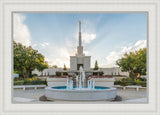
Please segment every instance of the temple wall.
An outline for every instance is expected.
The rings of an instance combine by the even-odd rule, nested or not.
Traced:
[[[104,75],[123,75],[128,77],[129,75],[129,73],[127,72],[122,72],[120,68],[118,67],[114,67],[112,68],[100,68],[100,70],[104,72]]]
[[[47,85],[52,87],[57,86],[66,86],[66,84],[67,78],[47,78]]]
[[[84,57],[84,63],[83,61],[84,65],[84,70],[90,70],[90,56],[86,56],[88,57]]]
[[[117,68],[100,68],[99,70],[104,72],[104,75],[115,75],[113,76],[117,75],[120,75],[129,76],[129,73],[127,72],[122,72],[120,68],[116,67]],[[33,71],[32,70],[32,74],[37,74],[38,76],[43,75],[43,76],[48,75],[46,76],[51,75],[56,75],[56,71],[61,71],[64,69],[60,68],[47,68],[49,69],[45,69],[41,72],[36,69]],[[89,63],[86,65],[84,63],[84,69],[87,70],[90,68],[86,66],[88,65],[89,65],[90,61],[89,60],[88,62],[86,57],[85,61],[86,59],[86,63]],[[76,64],[71,67],[75,66],[76,68],[77,65]],[[72,68],[72,70],[75,70],[75,68]]]
[[[108,87],[113,87],[114,85],[115,78],[93,78],[91,79],[95,80],[95,86],[99,86]]]
[[[77,70],[77,57],[70,57],[70,70]]]
[[[82,57],[77,57],[77,64],[84,64],[84,58]]]

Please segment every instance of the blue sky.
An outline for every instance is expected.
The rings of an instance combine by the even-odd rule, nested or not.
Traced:
[[[141,48],[146,47],[147,33],[147,13],[43,13],[15,13],[14,16],[13,32],[15,41],[20,42],[24,45],[31,45],[35,49],[39,50],[39,52],[43,54],[50,65],[57,65],[62,68],[64,63],[68,68],[70,64],[69,61],[69,55],[75,55],[78,42],[78,21],[80,20],[82,24],[82,44],[84,48],[85,55],[91,56],[91,66],[93,67],[96,59],[100,67],[115,67],[115,61],[123,56],[124,53],[137,50]]]

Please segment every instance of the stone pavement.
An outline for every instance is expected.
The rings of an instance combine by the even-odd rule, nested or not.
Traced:
[[[22,91],[24,90],[19,90],[15,89],[13,92],[13,103],[36,103],[34,104],[39,103],[37,104],[42,103],[53,103],[57,104],[58,103],[63,104],[74,103],[78,104],[76,103],[89,104],[87,103],[92,104],[93,103],[97,104],[100,103],[98,104],[111,103],[147,103],[147,95],[146,91],[140,91],[138,92],[134,90],[125,90],[117,89],[117,95],[121,96],[122,97],[122,101],[65,101],[61,100],[63,101],[58,100],[52,101],[39,101],[39,97],[40,97],[45,94],[45,89],[31,90],[32,89],[28,90]]]

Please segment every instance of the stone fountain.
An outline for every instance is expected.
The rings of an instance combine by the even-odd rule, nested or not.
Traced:
[[[66,86],[47,87],[45,89],[45,96],[50,100],[77,100],[81,101],[98,100],[111,100],[115,98],[117,93],[117,92],[116,88],[109,87],[95,86],[95,80],[91,79],[88,80],[87,85],[88,86],[83,85],[85,84],[85,72],[82,67],[80,67],[79,74],[80,75],[76,76],[76,86],[73,86],[73,79],[69,77],[67,77]]]

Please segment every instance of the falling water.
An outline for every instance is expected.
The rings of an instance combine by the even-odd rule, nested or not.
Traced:
[[[79,85],[79,87],[77,88],[81,89],[82,88],[82,84],[81,75],[80,73]]]
[[[92,89],[96,88],[95,87],[95,80],[93,80],[92,85]]]
[[[67,75],[67,79],[66,88],[69,89],[73,89],[73,80],[71,80]]]
[[[78,74],[76,77],[76,87],[78,87]]]
[[[67,75],[67,79],[66,88],[69,89],[69,77]]]
[[[73,80],[70,80],[70,89],[73,89]]]
[[[85,80],[85,72],[82,67],[81,65],[80,70],[79,76],[76,76],[76,89],[83,89],[84,88]],[[73,80],[67,76],[67,80],[66,87],[68,89],[73,89]],[[90,90],[95,88],[95,80],[90,79],[89,81],[88,79],[88,89],[90,89]]]
[[[95,80],[90,79],[89,81],[88,79],[88,89],[94,89],[95,87]]]

